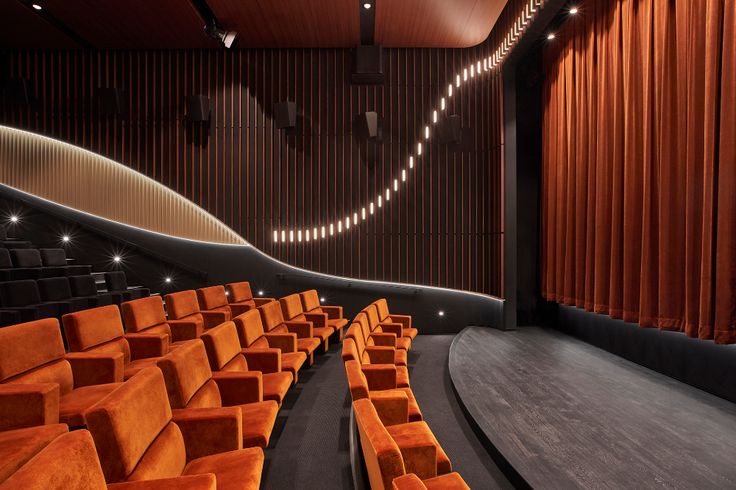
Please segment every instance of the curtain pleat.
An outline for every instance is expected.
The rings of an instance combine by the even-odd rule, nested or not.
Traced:
[[[543,131],[541,285],[546,299],[576,306],[646,326],[685,332],[689,336],[725,343],[736,343],[736,4],[731,0],[590,0],[582,5],[579,15],[568,20],[544,50],[545,80]]]

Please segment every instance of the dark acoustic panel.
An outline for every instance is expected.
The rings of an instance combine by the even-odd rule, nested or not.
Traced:
[[[285,101],[274,104],[274,112],[275,124],[277,129],[290,129],[296,127],[296,106],[295,102]]]
[[[356,47],[353,62],[353,71],[351,79],[353,83],[360,84],[382,84],[384,80],[383,51],[382,47],[377,45],[362,45]]]
[[[28,105],[32,104],[35,98],[33,87],[30,80],[22,78],[11,78],[5,82],[3,93],[5,101],[11,104]]]
[[[187,96],[187,119],[192,122],[205,122],[210,120],[210,102],[208,97],[203,95]]]
[[[442,118],[439,123],[439,138],[441,143],[446,144],[460,144],[462,140],[462,132],[461,119],[459,115],[453,114],[445,118]]]
[[[96,95],[98,111],[98,114],[103,115],[122,115],[125,111],[125,105],[127,101],[126,94],[121,89],[115,88],[109,88],[98,88]]]

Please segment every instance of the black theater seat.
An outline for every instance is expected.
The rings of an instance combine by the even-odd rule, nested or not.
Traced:
[[[0,309],[0,327],[2,327],[16,324],[21,322],[21,314],[16,310],[10,310]]]
[[[14,310],[20,314],[22,322],[51,317],[58,317],[68,312],[69,305],[65,302],[42,302],[36,282],[33,280],[22,280],[18,281],[10,281],[0,283],[0,299],[3,309]]]
[[[105,280],[108,293],[121,294],[125,301],[148,297],[150,294],[150,289],[139,287],[128,288],[127,279],[124,271],[106,272],[105,275]]]
[[[104,306],[112,304],[120,304],[123,300],[122,295],[110,293],[102,293],[98,292],[96,283],[93,276],[89,275],[82,275],[80,276],[70,276],[68,279],[72,295],[79,298],[86,298],[97,303],[93,306]]]
[[[65,277],[40,279],[36,282],[43,302],[63,302],[68,303],[68,312],[77,311],[98,306],[97,302],[91,298],[77,297],[72,296],[72,292],[70,287],[69,280]]]
[[[44,267],[39,250],[35,249],[12,249],[10,252],[13,264],[16,269],[22,269],[33,275],[33,279],[64,276],[65,272],[63,268],[55,267]]]
[[[30,242],[11,238],[7,238],[7,231],[5,227],[0,227],[0,246],[7,249],[18,248],[30,248]]]
[[[0,248],[0,280],[5,281],[12,280],[33,279],[39,276],[39,272],[35,269],[24,269],[14,268],[11,256],[10,251],[4,248]]]
[[[91,273],[92,266],[88,265],[67,265],[67,259],[65,251],[62,249],[53,249],[47,248],[45,249],[39,249],[42,262],[45,267],[57,267],[63,269],[65,276],[71,276],[82,275]]]

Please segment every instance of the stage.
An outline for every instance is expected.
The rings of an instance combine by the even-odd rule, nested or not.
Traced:
[[[469,327],[457,335],[450,350],[449,371],[456,393],[468,416],[502,466],[507,465],[512,479],[535,488],[736,488],[736,405],[630,362],[557,331],[531,327],[506,332],[489,328]]]

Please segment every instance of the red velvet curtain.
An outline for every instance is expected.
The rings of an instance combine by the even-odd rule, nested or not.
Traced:
[[[546,78],[544,95],[541,278],[543,296],[549,300],[569,304],[646,326],[685,332],[689,336],[725,343],[736,343],[736,0],[586,0],[577,16],[569,16],[545,51]]]

